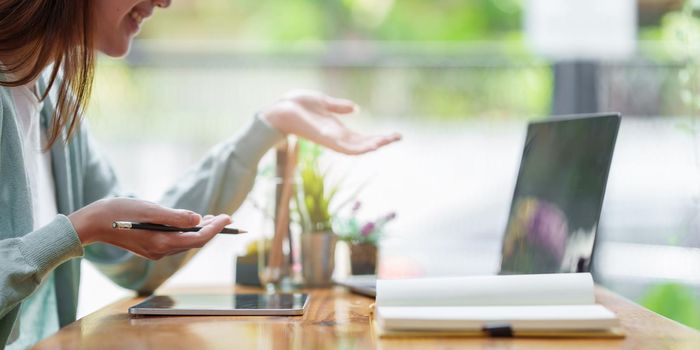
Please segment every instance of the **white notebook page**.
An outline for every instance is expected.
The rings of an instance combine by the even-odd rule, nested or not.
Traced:
[[[566,273],[562,274],[478,276],[460,277],[428,278],[396,280],[378,280],[376,306],[508,306],[527,305],[531,306],[544,305],[587,305],[594,304],[594,284],[590,273]]]

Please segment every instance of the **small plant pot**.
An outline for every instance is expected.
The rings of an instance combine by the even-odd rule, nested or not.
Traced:
[[[377,266],[377,255],[378,251],[377,246],[367,243],[363,243],[359,244],[350,244],[350,249],[351,271],[353,275],[367,275],[376,274]]]
[[[332,277],[335,265],[335,250],[337,239],[336,235],[331,232],[321,232],[317,233],[305,233],[301,234],[301,250],[302,272],[306,287],[328,287],[332,285]]]

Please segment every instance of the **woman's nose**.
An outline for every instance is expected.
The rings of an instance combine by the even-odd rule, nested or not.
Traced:
[[[171,2],[171,0],[153,0],[154,5],[161,8],[166,8],[170,6]]]

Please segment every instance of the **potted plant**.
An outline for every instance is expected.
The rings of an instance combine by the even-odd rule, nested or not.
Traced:
[[[361,202],[357,201],[354,205],[348,218],[337,220],[336,224],[338,235],[340,240],[344,241],[349,245],[350,251],[351,273],[355,275],[377,274],[378,251],[379,242],[383,235],[385,225],[396,218],[396,214],[394,212],[380,216],[374,220],[363,221],[358,218],[358,213],[361,207]]]
[[[301,251],[302,273],[306,287],[323,287],[332,285],[332,276],[335,265],[335,249],[337,238],[332,229],[332,217],[330,206],[337,192],[338,186],[329,187],[326,182],[326,174],[322,172],[318,162],[322,151],[318,146],[302,141],[299,163],[299,177],[295,199],[297,218],[302,230],[301,236]]]

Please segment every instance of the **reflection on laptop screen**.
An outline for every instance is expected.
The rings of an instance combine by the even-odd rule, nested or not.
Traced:
[[[573,118],[532,123],[528,127],[526,140],[502,248],[501,273],[545,273],[589,271],[590,262],[611,160],[621,116],[613,114]]]

